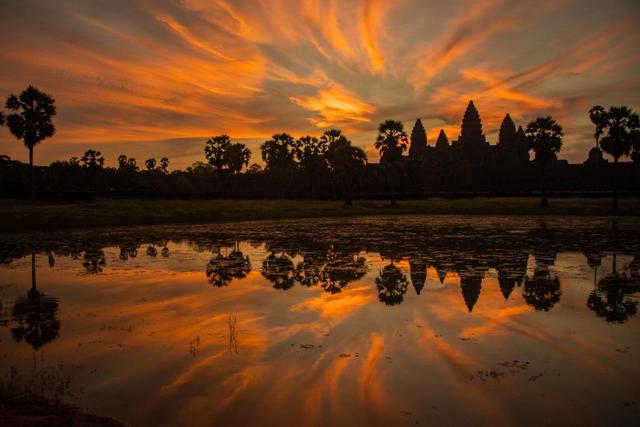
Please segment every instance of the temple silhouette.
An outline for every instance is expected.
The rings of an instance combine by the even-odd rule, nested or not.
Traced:
[[[425,193],[452,192],[485,192],[528,193],[539,189],[541,168],[545,168],[550,189],[563,192],[602,191],[611,189],[613,176],[613,163],[605,159],[601,148],[593,147],[582,164],[571,164],[567,161],[558,159],[556,153],[551,154],[552,158],[544,165],[538,164],[530,153],[524,129],[516,125],[510,115],[506,114],[500,126],[498,141],[494,144],[489,143],[484,133],[480,114],[472,99],[468,104],[463,118],[459,138],[450,141],[444,130],[440,130],[437,140],[429,144],[426,130],[421,120],[416,120],[411,132],[409,149],[402,160],[402,170],[398,193],[413,196]],[[640,184],[640,173],[631,161],[619,164],[619,184],[623,189],[634,192],[634,185]],[[380,164],[369,163],[363,193],[373,193],[384,183],[384,171]]]

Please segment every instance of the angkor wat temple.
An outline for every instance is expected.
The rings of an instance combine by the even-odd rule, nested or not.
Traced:
[[[463,118],[459,138],[450,142],[443,129],[434,144],[429,144],[423,123],[417,119],[411,133],[408,155],[404,157],[402,176],[399,193],[409,195],[444,192],[496,192],[525,193],[539,190],[543,168],[530,157],[525,134],[522,126],[516,126],[509,114],[503,119],[496,144],[489,144],[483,131],[481,117],[473,102],[470,100]],[[613,163],[605,159],[601,150],[595,147],[589,151],[587,159],[581,164],[570,164],[565,160],[558,160],[556,156],[545,166],[546,179],[548,188],[555,191],[606,191],[612,189]],[[630,162],[618,163],[619,187],[624,191],[634,192],[640,182],[640,167]],[[368,183],[376,180],[379,187],[384,181],[384,172],[379,164],[369,164]],[[368,185],[365,193],[373,192],[375,187]]]

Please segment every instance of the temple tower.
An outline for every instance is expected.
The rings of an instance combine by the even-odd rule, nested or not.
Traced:
[[[515,149],[516,145],[516,128],[514,123],[509,114],[507,113],[501,124],[499,134],[498,146],[505,150],[510,151]]]
[[[441,129],[439,134],[435,145],[436,149],[443,149],[449,147],[449,142],[447,137],[443,129]]]
[[[466,152],[466,150],[474,151],[478,149],[484,148],[487,144],[485,136],[482,130],[482,125],[480,116],[472,100],[470,101],[464,115],[461,130],[461,135],[458,141]]]
[[[427,147],[427,138],[425,129],[420,119],[417,119],[414,126],[412,130],[410,143],[409,154],[409,158],[414,159],[422,159],[426,151]]]

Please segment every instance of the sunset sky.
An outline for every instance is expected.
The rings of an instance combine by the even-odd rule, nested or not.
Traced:
[[[377,124],[384,119],[402,120],[409,133],[416,118],[423,119],[431,145],[442,127],[451,140],[458,138],[461,119],[469,99],[473,99],[480,113],[489,142],[496,143],[499,123],[508,111],[520,126],[540,115],[552,115],[565,129],[565,143],[559,157],[582,163],[593,140],[587,112],[592,105],[625,104],[640,109],[640,3],[636,0],[480,1],[287,0],[1,0],[0,96],[2,100],[32,84],[56,98],[58,133],[35,150],[37,165],[81,155],[88,147],[101,150],[110,166],[122,152],[139,160],[169,156],[172,168],[182,168],[203,157],[204,140],[221,132],[249,145],[255,162],[260,160],[258,145],[273,133],[319,134],[328,127],[339,127],[357,144],[366,149],[370,161],[379,161],[373,145]],[[4,128],[0,130],[0,152],[26,162],[27,150]]]

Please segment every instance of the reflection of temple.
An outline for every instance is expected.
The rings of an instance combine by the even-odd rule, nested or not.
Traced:
[[[131,235],[112,237],[105,235],[66,241],[60,237],[53,240],[0,245],[0,259],[9,261],[28,255],[33,250],[47,255],[50,267],[56,265],[55,256],[67,255],[88,272],[100,275],[105,265],[105,248],[114,247],[121,263],[138,256],[138,248],[155,247],[155,256],[145,260],[151,262],[164,252],[169,240],[185,243],[198,252],[217,248],[204,269],[209,283],[217,287],[226,286],[246,276],[251,269],[249,258],[240,251],[237,241],[253,242],[255,248],[265,247],[268,255],[262,260],[260,272],[275,288],[286,290],[296,286],[317,287],[329,293],[340,293],[348,284],[363,278],[369,268],[362,252],[377,253],[389,263],[373,278],[380,302],[391,305],[403,303],[410,283],[417,296],[424,294],[429,271],[433,271],[441,284],[449,274],[460,279],[460,294],[468,312],[477,311],[477,303],[489,286],[483,279],[488,272],[496,271],[499,290],[505,299],[513,299],[514,290],[518,287],[526,303],[538,310],[545,311],[553,309],[561,299],[560,282],[551,269],[559,252],[580,252],[585,254],[587,264],[594,269],[594,288],[587,302],[588,308],[607,321],[624,322],[636,313],[638,293],[640,289],[640,255],[619,272],[614,255],[612,273],[598,280],[597,272],[605,254],[625,253],[640,254],[640,232],[634,228],[623,227],[617,222],[615,232],[610,228],[589,229],[577,222],[568,227],[551,228],[536,221],[528,225],[517,220],[510,226],[471,226],[464,222],[437,224],[425,220],[409,224],[403,221],[363,222],[355,221],[338,226],[321,222],[300,225],[288,224],[286,233],[280,229],[250,230],[211,234],[174,231],[159,241],[156,233],[136,241]],[[29,329],[29,324],[49,324],[48,330],[55,331],[57,302],[37,291],[21,299],[13,316],[22,319],[22,337],[31,336],[37,329]],[[535,260],[535,270],[527,275],[529,257]],[[5,319],[13,313],[4,306]],[[409,265],[407,272],[400,268],[405,262]],[[11,321],[0,318],[0,325]]]

